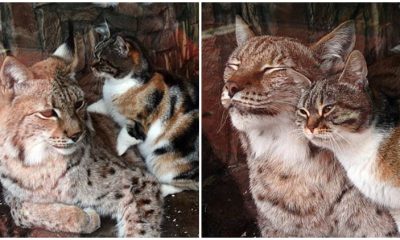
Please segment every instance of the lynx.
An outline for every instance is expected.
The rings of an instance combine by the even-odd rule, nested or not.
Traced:
[[[314,44],[307,46],[294,39],[274,36],[256,36],[240,17],[236,18],[236,37],[238,45],[229,58],[224,73],[225,85],[222,92],[221,101],[224,107],[229,110],[231,121],[239,133],[243,147],[246,151],[250,177],[250,187],[258,212],[258,223],[263,237],[320,237],[333,236],[337,237],[390,236],[397,234],[396,224],[387,210],[372,202],[361,194],[346,177],[346,173],[330,151],[319,148],[311,143],[299,132],[295,123],[295,112],[302,91],[309,87],[310,83],[329,75],[342,71],[346,59],[354,47],[355,39],[355,27],[352,21],[345,22]]]
[[[1,85],[0,94],[1,107],[0,130],[0,179],[5,191],[5,200],[11,208],[11,214],[17,225],[28,227],[42,227],[52,231],[87,233],[94,232],[100,225],[99,215],[109,215],[118,221],[118,235],[122,237],[156,237],[160,235],[160,225],[162,214],[162,198],[159,184],[154,176],[137,168],[129,168],[118,158],[107,150],[93,143],[93,134],[90,116],[87,112],[83,93],[69,74],[72,53],[68,45],[62,45],[51,57],[28,68],[13,57],[6,57],[0,72]]]

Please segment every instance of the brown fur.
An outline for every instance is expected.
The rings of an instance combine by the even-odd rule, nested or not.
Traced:
[[[319,79],[324,79],[326,75],[335,73],[342,68],[354,45],[354,27],[351,22],[344,23],[324,38],[309,48],[292,39],[270,36],[254,37],[241,18],[236,19],[236,30],[238,45],[229,58],[224,74],[225,85],[221,99],[222,104],[229,110],[233,126],[239,131],[241,141],[247,156],[250,176],[250,187],[258,212],[258,223],[263,237],[282,237],[383,236],[397,234],[396,226],[388,211],[371,202],[356,189],[347,178],[344,170],[329,151],[316,147],[297,132],[295,122],[295,110],[302,91]]]

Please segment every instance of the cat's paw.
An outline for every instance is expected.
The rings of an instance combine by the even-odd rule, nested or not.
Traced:
[[[88,217],[88,221],[86,226],[82,229],[82,233],[91,233],[95,231],[100,228],[101,225],[100,218],[99,214],[93,209],[89,208],[85,208],[84,211],[86,213]]]
[[[120,156],[124,154],[128,149],[130,147],[138,144],[144,141],[135,138],[129,135],[129,134],[127,131],[126,127],[123,127],[120,132],[117,139],[117,147],[116,145],[118,155]]]
[[[108,111],[104,100],[102,99],[100,99],[100,100],[88,106],[87,111],[89,112],[98,113],[106,115],[108,115]]]
[[[183,191],[183,189],[175,187],[171,185],[166,184],[162,184],[161,187],[161,193],[163,197],[165,197],[172,194],[178,193]]]

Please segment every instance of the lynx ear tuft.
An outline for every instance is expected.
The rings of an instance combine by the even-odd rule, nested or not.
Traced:
[[[356,38],[355,31],[355,24],[353,20],[350,20],[343,23],[336,28],[330,33],[326,35],[311,47],[315,55],[321,63],[321,68],[324,72],[333,74],[342,71],[344,67],[345,62],[348,56],[354,48]]]
[[[236,15],[235,25],[235,29],[237,45],[239,46],[241,45],[248,40],[253,37],[256,36],[255,34],[239,15]]]
[[[7,56],[3,63],[2,67],[0,71],[0,76],[2,84],[6,86],[8,88],[13,88],[15,84],[19,84],[33,78],[33,76],[30,70],[24,65],[15,58],[11,56]]]

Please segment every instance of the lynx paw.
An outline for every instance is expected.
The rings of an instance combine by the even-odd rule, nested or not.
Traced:
[[[87,225],[83,228],[82,232],[85,233],[91,233],[97,230],[101,226],[100,217],[98,213],[95,211],[96,210],[89,208],[84,209],[84,210],[88,217],[88,220]]]

